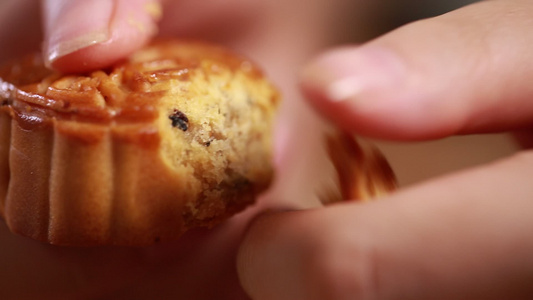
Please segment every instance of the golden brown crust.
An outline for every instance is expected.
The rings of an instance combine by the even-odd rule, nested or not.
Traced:
[[[212,226],[243,208],[268,186],[272,176],[270,127],[279,95],[252,63],[220,47],[197,42],[160,41],[145,48],[111,69],[80,75],[62,75],[46,70],[37,56],[31,56],[0,69],[0,194],[0,211],[12,231],[40,240],[63,245],[90,245],[103,244],[140,245],[176,238],[191,227]]]
[[[344,200],[361,200],[365,201],[383,196],[393,191],[397,188],[397,181],[394,173],[387,161],[378,149],[371,145],[363,145],[359,142],[350,134],[337,131],[326,135],[326,143],[329,156],[333,164],[338,177],[340,194],[336,196],[341,199],[329,199],[329,202],[336,202]]]
[[[263,80],[263,74],[254,64],[222,47],[196,41],[178,42],[171,40],[163,40],[155,43],[138,53],[131,56],[127,61],[118,64],[107,72],[101,70],[81,75],[61,75],[45,68],[39,54],[33,54],[0,68],[0,97],[4,99],[17,99],[27,105],[33,105],[46,108],[47,116],[58,118],[72,118],[99,122],[148,120],[157,116],[154,107],[163,92],[152,90],[153,84],[174,79],[188,81],[192,71],[204,67],[201,65],[207,61],[212,62],[212,73],[217,73],[217,68],[228,69],[232,72],[243,72],[249,77]],[[28,107],[15,107],[16,112],[21,113]]]

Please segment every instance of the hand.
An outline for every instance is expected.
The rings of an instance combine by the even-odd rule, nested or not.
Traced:
[[[159,35],[181,37],[186,36],[217,41],[248,55],[267,68],[267,72],[283,90],[284,98],[279,126],[283,142],[278,148],[277,164],[280,172],[270,197],[263,198],[259,204],[211,231],[197,230],[172,243],[143,248],[98,247],[94,248],[72,248],[51,246],[11,234],[4,224],[0,221],[0,299],[159,299],[168,298],[191,299],[245,299],[246,295],[239,284],[235,266],[235,256],[243,232],[254,215],[268,206],[288,205],[302,207],[317,205],[313,189],[308,188],[320,184],[320,170],[314,170],[310,163],[324,159],[311,150],[286,155],[288,149],[314,149],[320,141],[321,123],[300,100],[296,87],[295,70],[334,35],[328,21],[351,0],[338,0],[338,6],[324,0],[262,1],[231,0],[219,1],[179,0],[164,2],[164,14],[159,24]],[[40,48],[40,43],[44,41],[44,56],[50,66],[64,72],[83,71],[103,66],[122,58],[149,40],[156,33],[157,7],[147,1],[116,0],[112,1],[79,1],[53,0],[43,1],[44,37],[41,36],[40,15],[37,1],[5,0],[0,2],[0,62]],[[358,12],[365,13],[361,6]]]
[[[526,299],[533,298],[533,164],[533,152],[526,151],[502,161],[434,180],[400,191],[378,201],[364,204],[349,202],[315,210],[275,213],[258,218],[251,227],[240,249],[238,260],[239,274],[245,290],[255,299]],[[302,88],[313,105],[336,124],[353,132],[374,137],[401,140],[426,140],[452,135],[512,130],[521,130],[524,141],[532,141],[530,127],[533,122],[533,72],[531,22],[533,18],[533,2],[526,0],[485,1],[439,17],[410,24],[360,47],[349,47],[331,51],[319,57],[303,73]]]

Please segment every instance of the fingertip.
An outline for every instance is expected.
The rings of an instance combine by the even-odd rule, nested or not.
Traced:
[[[408,121],[413,119],[406,118],[406,114],[411,115],[416,108],[407,104],[413,100],[406,96],[406,88],[410,84],[408,67],[396,53],[390,49],[371,45],[358,47],[347,47],[331,50],[318,57],[305,68],[301,75],[301,88],[308,101],[324,116],[342,128],[349,131],[364,135],[382,138],[408,138],[412,125]]]
[[[143,0],[127,1],[123,0],[103,1],[66,2],[62,0],[48,0],[45,6],[45,17],[46,39],[44,45],[44,60],[48,66],[62,72],[83,72],[105,67],[125,57],[144,45],[157,31],[156,23],[160,17],[160,5],[152,0]]]
[[[149,35],[136,34],[131,28],[118,28],[114,30],[112,38],[105,42],[88,46],[71,53],[60,56],[52,60],[47,61],[49,67],[63,73],[78,73],[87,72],[92,70],[104,68],[123,59],[141,47],[149,41],[150,37]]]
[[[366,136],[397,140],[420,140],[444,137],[457,132],[464,126],[466,109],[464,105],[457,100],[452,103],[443,101],[449,89],[446,85],[450,83],[441,79],[448,75],[446,68],[442,67],[437,74],[432,74],[436,69],[425,70],[417,60],[417,51],[427,56],[424,50],[413,49],[409,54],[398,50],[397,45],[408,44],[410,39],[396,37],[397,33],[391,33],[388,37],[389,42],[376,41],[360,46],[345,47],[328,51],[309,63],[301,74],[300,81],[301,90],[309,102],[318,112],[343,129]]]

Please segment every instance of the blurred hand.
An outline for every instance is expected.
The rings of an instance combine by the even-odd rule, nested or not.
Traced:
[[[275,213],[258,218],[251,227],[240,249],[238,264],[240,277],[246,291],[256,299],[533,299],[533,152],[527,151],[502,161],[438,179],[409,188],[372,203],[347,203],[306,211]],[[459,134],[520,130],[524,141],[531,141],[531,127],[533,123],[533,65],[531,23],[533,19],[533,2],[528,0],[485,1],[442,16],[410,24],[364,45],[333,50],[320,56],[305,69],[302,76],[302,88],[312,104],[335,124],[352,132],[373,137],[401,140],[424,140]]]

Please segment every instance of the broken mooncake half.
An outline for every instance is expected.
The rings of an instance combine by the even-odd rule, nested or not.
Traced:
[[[199,42],[167,40],[153,43],[111,68],[81,75],[61,75],[45,68],[38,54],[14,62],[0,69],[0,214],[13,232],[49,243],[63,245],[144,245],[176,238],[192,227],[210,227],[241,210],[270,185],[273,170],[271,164],[271,128],[279,95],[254,64],[220,47]]]

